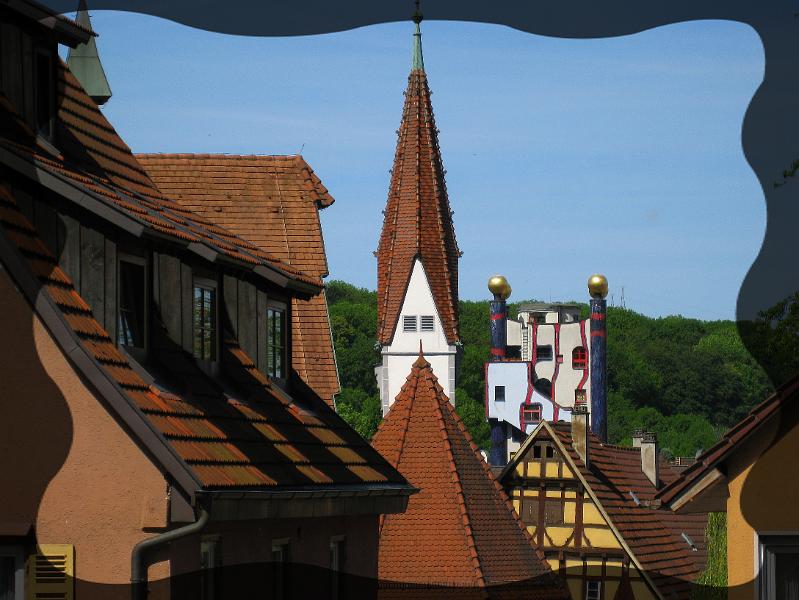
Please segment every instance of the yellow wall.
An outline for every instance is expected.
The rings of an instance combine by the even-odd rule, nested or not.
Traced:
[[[729,600],[752,600],[755,596],[756,552],[756,535],[782,532],[799,534],[799,480],[796,476],[799,444],[799,428],[795,415],[784,414],[782,422],[767,423],[757,435],[738,451],[728,467],[729,487],[729,497],[727,503],[728,527],[728,554]],[[794,426],[782,436],[778,436],[781,428],[792,422]]]

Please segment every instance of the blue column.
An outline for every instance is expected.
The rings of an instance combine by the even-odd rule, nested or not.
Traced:
[[[607,442],[607,383],[606,324],[607,304],[604,298],[593,297],[590,301],[590,365],[591,387],[590,409],[591,417],[591,429],[603,442]]]
[[[496,419],[489,419],[491,430],[491,447],[489,455],[489,464],[493,466],[503,466],[508,463],[506,462],[507,452],[507,438],[504,423]]]
[[[495,295],[494,299],[490,303],[490,340],[491,344],[490,355],[490,359],[492,362],[501,360],[505,357],[507,341],[507,305],[505,300]]]

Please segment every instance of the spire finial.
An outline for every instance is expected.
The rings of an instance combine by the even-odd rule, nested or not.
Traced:
[[[420,22],[424,19],[420,9],[420,0],[415,0],[416,9],[412,18],[415,25],[412,60],[412,70],[424,70],[423,56],[422,54]]]
[[[419,343],[419,356],[422,357],[423,357],[423,350],[422,341],[420,338]]]
[[[105,103],[112,95],[103,67],[100,60],[94,35],[88,41],[69,50],[66,62],[72,74],[76,77],[87,93],[99,106]],[[75,21],[85,28],[91,30],[92,28],[86,0],[79,0]]]

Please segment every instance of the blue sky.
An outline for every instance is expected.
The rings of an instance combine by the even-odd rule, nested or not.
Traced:
[[[763,45],[753,30],[739,23],[710,21],[673,25],[626,37],[598,40],[572,40],[542,37],[495,25],[425,21],[422,26],[424,52],[459,244],[464,253],[460,263],[460,294],[465,299],[487,298],[486,279],[495,272],[505,273],[514,289],[513,299],[585,300],[587,276],[596,271],[606,273],[617,305],[623,288],[627,307],[654,316],[677,314],[708,319],[733,318],[739,285],[761,244],[766,217],[763,193],[741,150],[740,127],[748,104],[763,76]],[[91,13],[100,52],[114,95],[103,111],[135,152],[302,153],[337,200],[322,216],[331,277],[374,289],[376,282],[376,250],[410,61],[412,22],[387,24],[327,35],[289,38],[255,38],[215,34],[136,14],[98,11]]]

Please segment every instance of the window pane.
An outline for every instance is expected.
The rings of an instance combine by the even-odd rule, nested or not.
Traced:
[[[286,310],[275,308],[269,308],[267,311],[267,373],[270,377],[281,379],[285,377],[285,342],[286,326],[285,322],[286,314]]]
[[[194,336],[194,356],[201,360],[216,360],[216,290],[208,287],[195,285],[194,292],[193,326]]]
[[[146,271],[145,266],[122,260],[119,264],[118,332],[118,345],[139,348],[145,348],[145,308],[146,304],[145,289],[145,275]]]

